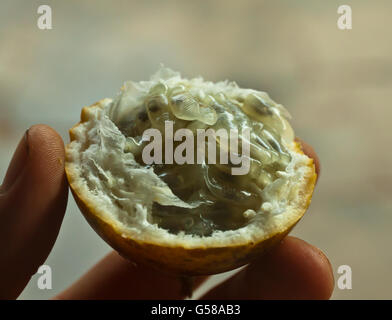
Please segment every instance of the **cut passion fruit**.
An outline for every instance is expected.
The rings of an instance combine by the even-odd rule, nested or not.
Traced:
[[[81,211],[98,234],[123,256],[135,262],[147,264],[160,270],[183,275],[205,275],[227,271],[246,264],[280,241],[302,217],[310,202],[316,178],[313,160],[304,155],[295,140],[293,131],[288,121],[289,115],[283,106],[275,103],[265,92],[240,88],[233,82],[206,82],[202,78],[184,79],[178,73],[162,67],[149,81],[126,82],[116,99],[104,99],[82,110],[81,121],[70,130],[71,141],[66,147],[66,171],[71,190]],[[151,154],[159,161],[145,161],[146,149],[152,142],[145,133],[156,129],[162,139]],[[237,132],[238,142],[233,145],[217,134],[200,138],[199,133],[218,132]],[[247,162],[247,171],[241,174],[233,174],[233,168],[238,168],[238,161],[234,162],[232,155]],[[177,130],[183,130],[189,137],[176,138]],[[194,158],[182,155],[184,150],[194,152]],[[214,150],[219,156],[213,161],[209,160]],[[173,152],[184,161],[176,162],[173,158]],[[189,149],[183,149],[184,140],[190,142]],[[240,155],[246,146],[250,149],[247,155]],[[209,149],[212,140],[215,144],[215,149]],[[159,150],[162,154],[156,158]]]

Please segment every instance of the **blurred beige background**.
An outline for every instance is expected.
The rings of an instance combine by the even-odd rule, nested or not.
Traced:
[[[336,286],[333,299],[392,299],[392,274],[391,230],[392,188],[391,116],[392,84],[392,3],[388,1],[289,1],[44,1],[53,9],[53,30],[42,31],[37,28],[37,9],[42,1],[3,0],[0,5],[0,179],[4,176],[15,147],[26,128],[35,123],[46,123],[57,129],[68,142],[67,129],[78,121],[81,108],[102,98],[114,96],[125,80],[145,80],[153,73],[161,62],[189,77],[201,75],[210,80],[230,79],[242,86],[265,90],[277,101],[285,105],[291,112],[296,133],[314,146],[321,158],[322,172],[309,212],[293,233],[324,250],[330,259],[337,277],[337,266],[345,264],[351,266],[353,274],[353,290],[340,290]],[[71,197],[65,219],[55,246],[47,261],[53,271],[53,289],[49,291],[39,290],[34,276],[20,298],[25,299],[48,298],[68,286],[111,249],[87,225]],[[337,7],[342,4],[351,4],[353,15],[353,30],[342,31],[337,28]],[[219,276],[209,282],[219,281]]]

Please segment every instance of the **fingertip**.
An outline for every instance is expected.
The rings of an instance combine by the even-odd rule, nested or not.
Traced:
[[[30,128],[27,131],[27,137],[29,148],[30,153],[33,158],[32,160],[37,160],[42,162],[49,163],[53,169],[58,170],[60,174],[63,174],[64,164],[64,158],[65,154],[63,141],[61,137],[54,129],[47,125],[41,124],[30,126]]]
[[[16,199],[20,197],[29,195],[33,198],[50,199],[54,197],[67,199],[68,189],[64,168],[65,156],[64,145],[61,136],[53,129],[46,125],[40,124],[31,126],[25,133],[15,152],[1,187],[2,199],[2,203],[17,203]]]
[[[67,181],[65,175],[64,167],[65,157],[64,144],[62,138],[54,129],[47,125],[39,124],[29,128],[27,138],[29,147],[30,175],[34,177],[36,182],[40,184],[40,189],[45,191],[49,197],[52,196],[57,196],[66,198],[68,193]]]
[[[334,280],[331,266],[326,256],[318,249],[302,240],[292,237],[286,237],[281,243],[271,251],[253,262],[232,277],[212,289],[203,296],[202,299],[261,299],[286,300],[291,299],[304,300],[327,299],[331,296],[334,286]]]
[[[248,281],[255,281],[263,273],[268,273],[273,280],[270,284],[270,291],[267,295],[267,298],[276,299],[329,299],[332,294],[334,287],[334,278],[332,268],[328,259],[321,250],[303,240],[293,237],[286,237],[281,244],[263,258],[261,258],[248,267],[247,274]]]

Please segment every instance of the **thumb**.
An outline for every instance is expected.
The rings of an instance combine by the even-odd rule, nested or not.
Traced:
[[[61,138],[56,131],[45,125],[35,125],[29,129],[21,140],[14,154],[0,190],[0,298],[7,299],[17,298],[32,276],[48,256],[58,234],[65,210],[67,201],[68,189],[64,171],[64,146]]]

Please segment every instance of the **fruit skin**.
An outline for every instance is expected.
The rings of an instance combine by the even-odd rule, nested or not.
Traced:
[[[148,265],[162,272],[178,275],[188,276],[207,275],[219,273],[231,270],[249,263],[255,258],[259,257],[281,241],[292,229],[305,213],[310,203],[317,176],[315,170],[312,160],[309,165],[313,170],[313,174],[308,178],[303,190],[302,206],[295,209],[299,210],[296,221],[290,225],[287,229],[274,233],[267,238],[258,242],[239,245],[215,247],[208,247],[186,248],[182,246],[162,246],[157,244],[146,242],[142,242],[122,235],[113,222],[103,220],[97,213],[93,203],[86,200],[81,193],[79,195],[74,187],[74,182],[77,176],[66,163],[65,168],[71,191],[79,208],[88,222],[92,227],[106,242],[123,256],[133,262]],[[86,117],[87,109],[96,106],[99,102],[89,107],[83,108],[81,122],[86,121]],[[300,145],[296,142],[296,151],[302,153]],[[71,141],[75,139],[71,128],[70,133]]]

